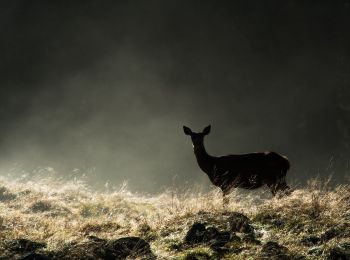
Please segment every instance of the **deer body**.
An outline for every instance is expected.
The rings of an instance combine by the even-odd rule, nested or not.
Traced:
[[[208,176],[211,182],[222,190],[225,197],[233,188],[255,189],[267,185],[274,196],[276,192],[288,190],[289,186],[286,183],[285,179],[286,173],[290,166],[287,158],[274,152],[255,153],[236,155],[230,155],[217,157],[209,155],[206,151],[204,145],[204,136],[210,133],[210,126],[206,127],[202,133],[194,133],[189,128],[184,126],[184,130],[185,134],[190,135],[192,140],[195,155],[199,166]]]

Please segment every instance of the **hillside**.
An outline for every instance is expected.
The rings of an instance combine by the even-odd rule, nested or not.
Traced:
[[[350,185],[346,184],[332,188],[316,180],[311,180],[307,187],[296,189],[289,197],[273,198],[263,190],[256,192],[244,192],[240,190],[233,192],[228,206],[223,209],[221,194],[215,189],[209,192],[203,193],[196,189],[183,191],[174,188],[155,196],[149,196],[130,193],[125,187],[97,192],[88,187],[84,182],[78,180],[66,181],[50,178],[41,178],[10,180],[6,177],[0,177],[0,259],[182,259],[350,259]]]

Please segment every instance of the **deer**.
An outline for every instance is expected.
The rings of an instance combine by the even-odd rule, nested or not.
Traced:
[[[285,194],[289,194],[290,189],[285,180],[286,174],[290,167],[290,164],[288,158],[275,152],[258,152],[245,154],[227,155],[218,157],[209,155],[206,150],[204,144],[204,137],[210,133],[211,125],[208,125],[203,131],[198,133],[194,132],[187,126],[183,126],[183,132],[191,137],[194,153],[198,164],[201,170],[207,174],[212,184],[220,188],[223,194],[223,202],[225,206],[229,201],[228,197],[229,193],[235,188],[241,188],[251,190],[259,188],[265,185],[269,188],[274,197],[278,192],[282,192]]]

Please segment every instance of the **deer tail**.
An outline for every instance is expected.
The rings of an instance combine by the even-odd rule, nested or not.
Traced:
[[[283,156],[282,156],[285,169],[286,169],[286,171],[290,169],[290,163],[287,157]]]

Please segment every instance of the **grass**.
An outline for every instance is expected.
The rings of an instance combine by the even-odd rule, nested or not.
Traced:
[[[94,191],[83,182],[78,180],[68,181],[53,179],[12,180],[0,175],[0,242],[0,258],[9,257],[11,253],[7,250],[5,242],[14,239],[23,238],[48,244],[41,252],[57,251],[64,250],[67,246],[82,243],[91,235],[104,239],[118,238],[128,236],[138,236],[149,242],[153,253],[161,259],[214,259],[218,258],[214,251],[206,245],[190,246],[184,244],[183,240],[192,223],[199,222],[216,227],[220,230],[227,230],[226,215],[233,211],[242,213],[251,219],[255,232],[255,237],[263,244],[269,241],[274,241],[288,248],[290,255],[303,256],[307,259],[321,259],[327,257],[329,250],[341,244],[350,244],[350,187],[348,183],[333,188],[318,180],[310,180],[307,186],[295,190],[289,197],[273,198],[266,191],[248,192],[237,190],[232,193],[230,203],[227,207],[223,209],[221,193],[216,189],[203,193],[196,191],[179,191],[173,188],[154,196],[145,196],[131,193],[124,186],[120,189],[101,192]],[[240,242],[228,243],[229,250],[219,257],[223,259],[255,259],[261,252],[262,245]],[[312,239],[321,239],[314,243]]]

